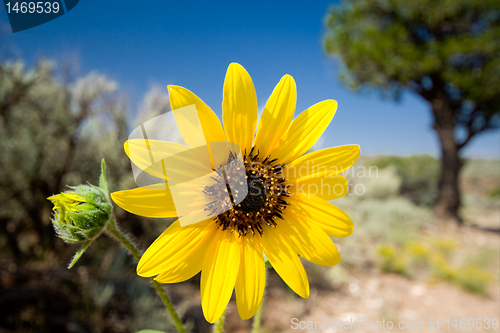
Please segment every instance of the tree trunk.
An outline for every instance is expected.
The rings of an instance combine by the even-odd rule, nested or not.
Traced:
[[[462,220],[459,214],[461,199],[459,184],[459,173],[462,166],[462,162],[459,155],[459,148],[456,142],[455,135],[455,125],[452,109],[448,107],[446,101],[443,97],[442,99],[436,99],[432,104],[432,109],[435,120],[434,128],[438,135],[441,147],[441,167],[439,185],[439,193],[434,207],[436,215],[442,219],[462,224]]]

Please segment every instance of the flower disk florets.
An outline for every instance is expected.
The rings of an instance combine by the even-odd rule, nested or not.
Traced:
[[[233,174],[242,174],[238,166],[234,171],[230,167],[223,171],[217,171],[219,178],[214,185],[205,187],[204,193],[212,198],[206,209],[216,214],[215,221],[219,228],[238,232],[240,236],[263,234],[263,225],[276,226],[276,221],[283,218],[281,214],[288,204],[285,199],[291,195],[287,190],[286,181],[283,175],[283,164],[276,164],[276,159],[271,160],[269,156],[262,160],[253,147],[250,152],[243,155],[246,185],[244,181],[238,181],[232,186],[226,185]],[[247,187],[247,195],[241,202],[240,197],[244,187]],[[236,157],[232,154],[227,165]]]

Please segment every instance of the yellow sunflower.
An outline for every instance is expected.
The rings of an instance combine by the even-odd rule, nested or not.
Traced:
[[[268,99],[257,127],[258,114],[256,93],[251,77],[241,65],[232,62],[227,71],[224,83],[222,108],[224,129],[215,113],[191,91],[178,86],[168,86],[172,110],[195,104],[206,142],[225,142],[237,144],[241,148],[248,184],[252,183],[252,187],[243,201],[218,215],[201,222],[183,227],[176,221],[164,231],[142,256],[137,269],[138,275],[146,277],[156,276],[157,281],[163,283],[175,283],[188,280],[201,271],[201,303],[206,320],[212,323],[218,320],[229,302],[234,288],[239,315],[243,319],[249,319],[255,314],[262,300],[266,280],[264,253],[274,269],[293,291],[305,299],[309,296],[309,283],[300,257],[319,265],[334,266],[340,262],[340,255],[330,237],[346,237],[353,232],[353,224],[348,215],[327,201],[344,196],[347,192],[347,180],[340,174],[355,162],[360,152],[358,145],[350,145],[307,152],[327,128],[337,109],[337,101],[325,100],[312,106],[293,119],[296,102],[296,84],[290,75],[283,76]],[[112,193],[112,198],[117,205],[134,214],[150,217],[178,217],[168,186],[163,184]],[[217,206],[217,187],[205,187],[203,193]],[[124,147],[130,158],[129,147],[133,142],[127,142]],[[272,187],[278,184],[285,189],[277,192]],[[148,147],[163,144],[150,141]],[[136,165],[142,162],[132,160]]]

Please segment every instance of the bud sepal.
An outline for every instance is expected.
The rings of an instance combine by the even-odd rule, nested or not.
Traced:
[[[83,243],[75,255],[69,267],[71,268],[81,256],[93,240],[97,238],[105,229],[112,216],[112,206],[108,198],[107,189],[107,185],[105,177],[105,164],[103,159],[102,166],[102,173],[100,179],[101,188],[91,185],[82,185],[71,187],[69,191],[54,195],[48,198],[54,205],[53,209],[54,213],[52,220],[53,225],[57,235],[67,243]]]
[[[104,191],[97,187],[90,185],[79,185],[81,186],[71,187],[72,191],[62,193],[48,198],[54,205],[55,214],[52,222],[58,236],[68,243],[76,243],[91,240],[97,237],[104,229],[111,215],[112,206],[106,199]]]

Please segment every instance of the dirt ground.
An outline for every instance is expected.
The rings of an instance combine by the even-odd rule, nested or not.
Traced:
[[[294,295],[279,279],[273,271],[268,272],[268,287],[263,312],[263,323],[262,332],[291,332],[304,331],[327,332],[383,332],[401,328],[387,329],[357,325],[351,329],[334,329],[317,323],[316,328],[307,328],[307,321],[322,321],[326,318],[331,321],[349,321],[364,317],[366,321],[392,321],[395,327],[402,321],[403,330],[410,332],[500,332],[500,326],[496,329],[455,329],[451,325],[455,319],[486,318],[500,320],[500,286],[498,282],[499,263],[496,272],[492,272],[496,278],[485,297],[470,293],[453,284],[430,279],[421,281],[394,274],[384,274],[375,267],[348,273],[346,281],[339,287],[324,281],[319,282],[310,278],[311,290],[309,299],[302,299]],[[450,231],[454,236],[467,246],[483,245],[487,244],[500,251],[500,234],[467,227]],[[237,333],[250,332],[252,322],[239,320],[235,303],[233,299],[227,310],[225,332]],[[403,327],[418,327],[418,321],[422,321],[420,328],[407,329]],[[292,318],[297,318],[294,322],[298,324],[292,325]],[[307,265],[305,269],[309,272],[311,266]],[[430,320],[435,327],[430,328]],[[449,319],[449,328],[445,319]],[[302,324],[303,330],[299,327],[301,320]],[[439,329],[436,322],[439,318]]]

